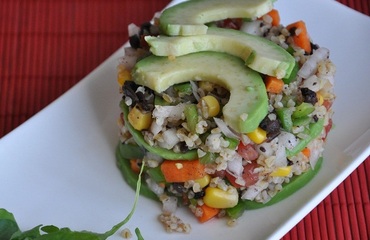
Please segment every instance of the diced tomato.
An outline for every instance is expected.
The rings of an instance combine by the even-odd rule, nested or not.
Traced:
[[[236,181],[236,177],[226,171],[226,177],[233,186],[237,188],[250,186],[254,184],[258,181],[258,173],[256,173],[255,174],[254,169],[260,166],[255,162],[253,162],[244,166],[244,168],[242,174],[242,178],[244,179],[245,183],[244,185],[241,185],[235,182]]]
[[[226,172],[225,177],[226,175],[227,180],[231,183],[230,184],[236,188],[240,188],[244,186],[237,183],[236,182],[236,177],[231,174],[232,173]]]
[[[331,107],[333,102],[328,100],[324,100],[323,105],[328,111]]]
[[[241,18],[230,18],[223,20],[218,23],[218,27],[239,30],[243,22],[243,19]]]
[[[213,175],[212,173],[212,177],[215,177],[224,178],[226,174],[226,171],[224,170],[220,170],[222,171],[216,171]]]
[[[254,172],[255,168],[259,167],[259,166],[255,161],[244,166],[244,170],[243,171],[242,176],[246,183],[245,185],[246,187],[250,186],[254,184],[258,181],[258,178],[259,174]]]
[[[328,123],[325,127],[325,133],[326,133],[324,138],[322,139],[325,141],[327,136],[330,131],[332,127],[333,123],[332,119],[329,119]]]
[[[259,155],[252,144],[250,144],[244,145],[241,141],[238,146],[238,147],[237,151],[240,156],[245,160],[249,161],[253,161],[257,159]]]

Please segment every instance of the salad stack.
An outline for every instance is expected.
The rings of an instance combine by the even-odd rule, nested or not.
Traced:
[[[335,96],[333,92],[335,68],[329,57],[329,50],[313,42],[304,21],[300,20],[286,25],[281,24],[278,10],[273,8],[273,1],[235,0],[225,2],[220,0],[185,1],[169,8],[155,16],[152,22],[129,26],[130,44],[126,49],[118,67],[118,83],[122,99],[120,103],[121,113],[118,122],[120,130],[120,140],[116,152],[118,165],[129,185],[135,188],[141,167],[143,171],[141,194],[162,202],[163,210],[159,218],[169,232],[190,232],[190,225],[183,223],[175,214],[177,206],[186,206],[201,223],[217,218],[227,218],[230,225],[245,211],[265,207],[283,200],[308,183],[320,169],[325,140],[332,127],[332,106]]]

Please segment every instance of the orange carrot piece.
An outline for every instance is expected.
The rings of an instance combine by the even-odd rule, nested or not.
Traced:
[[[302,154],[305,155],[308,159],[310,156],[310,149],[306,147],[306,149],[305,147],[302,151]]]
[[[278,94],[278,93],[282,92],[284,85],[284,84],[283,80],[279,79],[275,77],[270,76],[266,76],[265,78],[265,82],[266,90],[267,92],[274,93]]]
[[[205,204],[201,205],[203,206],[196,206],[201,209],[203,214],[197,218],[201,224],[211,219],[217,215],[220,211],[220,209],[210,207]]]
[[[304,21],[298,21],[291,24],[290,24],[286,27],[288,31],[293,31],[292,38],[295,45],[305,50],[305,52],[310,53],[312,49],[311,47],[310,38],[307,30],[306,25]],[[297,34],[294,33],[297,32]]]
[[[268,15],[272,18],[272,22],[271,25],[274,26],[278,26],[280,23],[280,17],[279,13],[276,9],[272,9],[271,11],[266,14]]]
[[[205,170],[205,165],[201,164],[199,160],[165,160],[161,165],[161,170],[167,182],[185,182],[185,181],[198,179],[203,177],[206,175]]]
[[[139,174],[140,172],[140,168],[138,164],[138,160],[136,159],[130,159],[130,164],[131,170],[135,173]]]

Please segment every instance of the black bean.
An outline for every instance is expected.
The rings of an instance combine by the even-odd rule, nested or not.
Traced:
[[[132,99],[133,106],[136,102],[138,102],[138,97],[136,95],[136,91],[138,87],[139,86],[132,81],[125,81],[125,82],[122,88],[124,97],[128,97]]]
[[[280,132],[280,127],[279,130],[272,132],[267,132],[267,142],[270,142],[271,141],[279,135],[281,131]]]
[[[189,151],[189,149],[186,143],[187,142],[180,142],[176,145],[178,145],[180,152],[185,153],[188,151]]]
[[[303,99],[304,102],[311,103],[313,105],[318,101],[316,93],[308,88],[301,88],[301,91]]]
[[[317,50],[319,47],[320,46],[311,42],[310,43],[312,50]]]
[[[295,27],[293,27],[289,29],[289,33],[293,36],[296,35],[295,32],[297,28]]]
[[[279,132],[280,130],[280,122],[277,120],[270,120],[269,125],[268,123],[267,130],[265,131],[270,132]]]
[[[318,117],[317,115],[313,115],[313,119],[316,123],[317,122],[319,118]]]
[[[135,49],[141,48],[140,47],[141,43],[140,38],[139,36],[135,34],[135,35],[129,37],[129,42],[131,47]]]
[[[176,193],[181,193],[179,194],[186,192],[186,188],[184,187],[183,183],[178,183],[176,182],[171,184],[172,186],[173,191]]]
[[[267,115],[261,122],[259,125],[259,127],[260,127],[264,130],[266,131],[267,130],[267,126],[269,123],[269,121],[271,121]]]
[[[142,24],[140,28],[140,35],[149,35],[151,34],[150,30],[152,25],[150,22],[146,22]]]
[[[138,93],[137,90],[139,86],[140,85],[138,85],[132,81],[125,81],[125,82],[122,88],[124,97],[128,97],[132,99],[132,106],[133,106],[137,105],[141,110],[146,111],[152,111],[154,108],[154,100],[155,96],[154,95],[154,91],[146,87],[144,87],[144,93],[140,91]]]
[[[205,196],[205,192],[206,191],[202,190],[199,192],[194,193],[194,199],[199,199]]]

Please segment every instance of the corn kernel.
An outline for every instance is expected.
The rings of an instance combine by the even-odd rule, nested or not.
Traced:
[[[146,113],[143,112],[135,106],[130,111],[128,115],[128,120],[129,122],[135,129],[141,131],[139,130],[148,129],[150,126],[152,121],[151,114],[150,112]]]
[[[215,187],[207,187],[205,191],[205,196],[203,197],[203,201],[207,206],[215,208],[230,208],[236,206],[238,202],[238,193],[236,189],[232,187],[234,189],[229,189],[226,191],[220,189]]]
[[[280,167],[275,170],[275,171],[270,174],[270,176],[275,177],[284,177],[288,176],[291,172],[292,166],[286,166],[284,167]]]
[[[210,183],[211,177],[211,176],[207,174],[208,175],[206,175],[203,177],[199,179],[194,180],[194,182],[199,184],[200,186],[200,188],[204,188],[205,187]]]
[[[247,133],[247,135],[254,143],[259,144],[263,142],[267,139],[267,132],[261,128],[259,127],[258,126],[255,130],[249,133]]]
[[[214,85],[210,82],[206,81],[200,81],[199,83],[199,87],[204,90],[208,92],[210,92],[214,89]]]
[[[131,78],[131,72],[122,66],[119,66],[118,68],[117,81],[119,85],[119,86],[123,86],[123,85],[126,80],[130,80]]]
[[[323,105],[324,101],[324,97],[319,93],[316,94],[317,97],[319,106]]]
[[[206,109],[206,117],[213,117],[217,115],[220,111],[220,105],[218,101],[215,97],[211,95],[207,95],[207,96],[202,97],[200,101],[202,107],[204,102]]]

